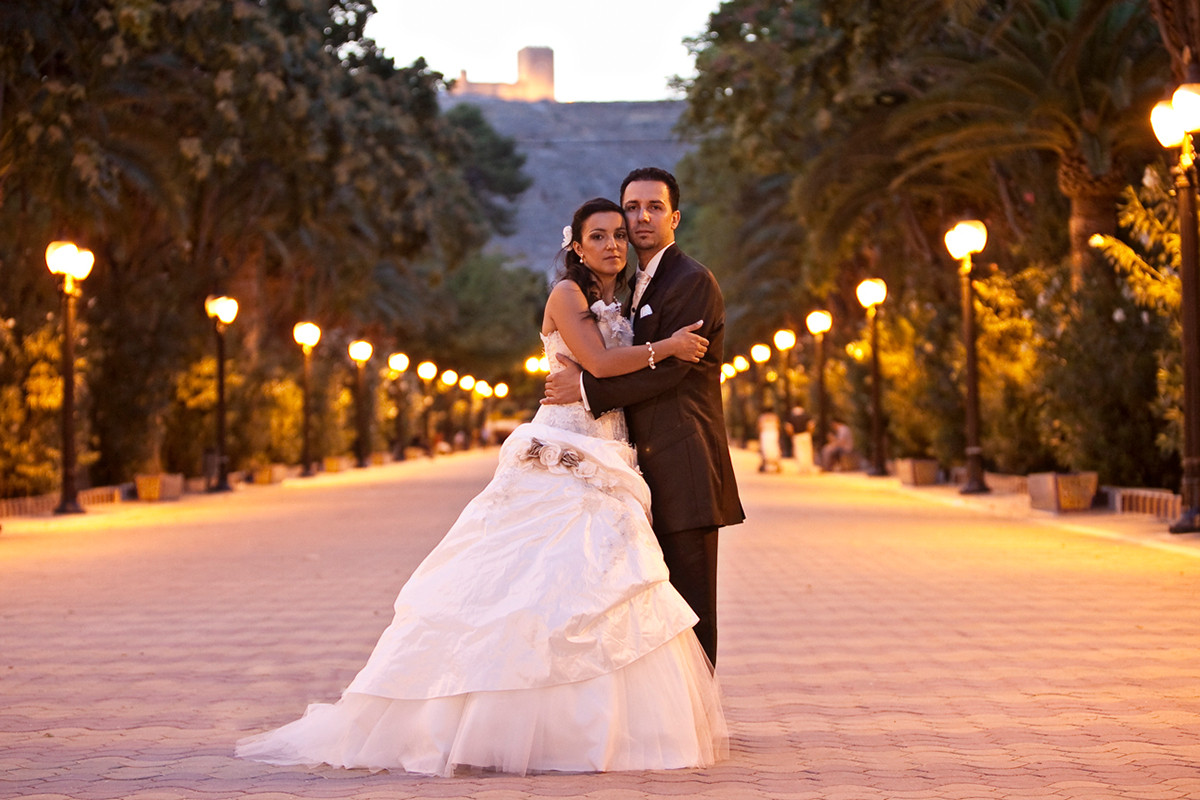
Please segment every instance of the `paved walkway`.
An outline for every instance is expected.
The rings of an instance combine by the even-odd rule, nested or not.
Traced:
[[[295,718],[310,700],[333,700],[363,662],[390,616],[395,591],[494,467],[494,452],[381,467],[157,505],[125,505],[68,518],[4,520],[0,541],[0,798],[106,799],[481,798],[582,797],[609,800],[674,797],[887,800],[938,798],[1200,798],[1200,537],[1172,537],[1149,518],[1089,514],[1056,518],[1004,497],[964,499],[948,488],[902,489],[894,479],[846,475],[759,475],[749,454],[735,454],[750,522],[722,536],[720,669],[733,736],[731,758],[709,770],[443,779],[360,771],[272,767],[231,758],[236,738]]]

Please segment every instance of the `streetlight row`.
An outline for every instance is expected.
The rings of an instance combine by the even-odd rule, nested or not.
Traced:
[[[990,491],[983,480],[982,451],[979,442],[979,399],[973,299],[973,288],[970,280],[971,256],[982,251],[987,242],[987,229],[983,222],[976,220],[960,221],[945,234],[944,240],[949,254],[960,263],[964,346],[966,351],[966,447],[967,481],[962,493],[980,493]],[[882,279],[870,278],[861,281],[856,290],[857,298],[866,311],[871,330],[872,411],[871,418],[872,457],[868,475],[886,476],[883,418],[882,412],[877,309],[887,297],[887,285]],[[827,310],[815,310],[806,317],[806,325],[816,344],[816,387],[817,419],[815,440],[823,443],[827,428],[828,418],[824,379],[824,335],[832,328],[832,316]],[[795,333],[786,329],[775,332],[774,342],[787,364],[787,359],[796,342]],[[722,383],[749,369],[749,361],[739,354],[730,362],[722,365]],[[750,347],[750,358],[762,365],[770,359],[771,348],[763,343]],[[1200,508],[1200,452],[1195,460],[1197,504]],[[1200,403],[1200,356],[1197,356],[1196,379],[1197,402]],[[1200,91],[1196,92],[1195,112],[1198,116],[1196,128],[1200,128]],[[1197,422],[1196,443],[1200,450],[1200,422]],[[1193,102],[1190,94],[1186,103]],[[785,391],[791,387],[785,382]]]

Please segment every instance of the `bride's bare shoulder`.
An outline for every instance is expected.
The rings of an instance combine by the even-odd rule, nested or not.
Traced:
[[[542,334],[547,335],[562,328],[564,321],[573,320],[582,313],[586,313],[588,307],[586,299],[581,288],[573,280],[561,280],[552,287],[545,309],[542,327]]]

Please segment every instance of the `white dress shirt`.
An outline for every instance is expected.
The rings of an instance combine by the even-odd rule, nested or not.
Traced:
[[[647,286],[654,276],[664,253],[675,242],[670,242],[656,253],[645,267],[639,269],[639,273],[644,273],[647,277],[640,288],[635,290],[630,303],[631,318]],[[580,379],[580,388],[581,398],[584,408],[589,411],[591,410],[587,399],[581,372]]]

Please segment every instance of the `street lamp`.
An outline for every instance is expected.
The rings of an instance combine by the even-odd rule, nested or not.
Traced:
[[[78,500],[76,482],[76,457],[74,419],[74,331],[77,299],[81,293],[80,283],[89,275],[94,263],[94,254],[89,250],[79,248],[71,242],[54,241],[45,250],[46,265],[52,274],[62,276],[63,338],[61,353],[61,369],[63,384],[61,428],[61,489],[60,502],[55,510],[55,514],[82,513],[83,509]]]
[[[405,460],[408,440],[408,390],[406,373],[410,363],[409,357],[404,353],[398,352],[391,354],[388,358],[388,376],[394,383],[396,395],[396,419],[394,433],[395,442],[394,457],[398,460]]]
[[[780,352],[781,372],[783,379],[783,389],[782,393],[783,415],[789,414],[792,406],[791,391],[791,353],[797,341],[796,333],[788,329],[780,329],[773,335],[773,342],[776,348]]]
[[[985,224],[977,220],[961,221],[944,235],[944,241],[950,255],[961,263],[959,270],[961,288],[964,346],[965,352],[966,408],[966,481],[961,494],[987,493],[989,489],[984,480],[980,439],[980,419],[975,324],[973,300],[973,289],[970,278],[972,254],[981,252],[987,242],[987,230]]]
[[[302,425],[302,452],[301,456],[302,468],[301,475],[307,477],[313,475],[312,462],[310,422],[312,410],[311,393],[311,356],[313,349],[321,338],[321,329],[313,322],[300,322],[293,327],[293,337],[297,344],[301,345],[303,352],[302,390],[303,396]]]
[[[373,353],[373,346],[365,340],[354,340],[348,346],[348,354],[357,366],[356,416],[357,420],[356,426],[357,430],[355,449],[357,467],[362,468],[368,466],[369,446],[369,425],[367,409],[366,384],[366,364],[370,359]]]
[[[423,437],[428,457],[432,458],[435,452],[432,435],[432,404],[431,383],[438,373],[438,369],[435,363],[430,361],[423,361],[418,365],[417,370],[418,377],[422,380],[423,394]]]
[[[225,330],[236,318],[238,311],[238,303],[233,297],[209,295],[205,301],[205,310],[208,317],[213,319],[217,345],[217,399],[216,422],[216,461],[217,473],[215,481],[207,490],[211,492],[230,491],[228,478],[229,466],[226,451],[225,359]]]
[[[814,434],[814,451],[819,453],[825,442],[828,424],[827,401],[825,388],[824,343],[824,336],[832,327],[832,316],[828,311],[818,310],[810,313],[806,318],[806,326],[815,341],[815,360],[816,400],[817,410]]]
[[[756,401],[760,414],[763,406],[763,401],[767,391],[767,381],[765,364],[769,361],[771,354],[770,346],[763,344],[755,344],[750,349],[750,358],[757,365],[756,372],[757,379],[756,383],[757,393]]]
[[[1151,113],[1151,124],[1160,143],[1167,148],[1180,147],[1179,163],[1173,168],[1178,209],[1181,291],[1181,323],[1184,382],[1183,410],[1184,436],[1182,460],[1183,472],[1181,484],[1181,516],[1168,527],[1171,533],[1200,532],[1200,342],[1197,338],[1200,334],[1200,252],[1197,241],[1197,175],[1195,161],[1196,154],[1192,134],[1200,130],[1200,82],[1185,83],[1175,91],[1171,100],[1158,103]],[[1192,72],[1200,72],[1200,68],[1193,67]]]
[[[887,287],[882,279],[866,279],[859,284],[856,292],[860,304],[866,309],[871,329],[872,389],[872,464],[867,474],[871,476],[886,476],[887,472],[884,456],[884,433],[882,419],[881,390],[881,377],[879,359],[878,319],[877,308],[886,298]]]

